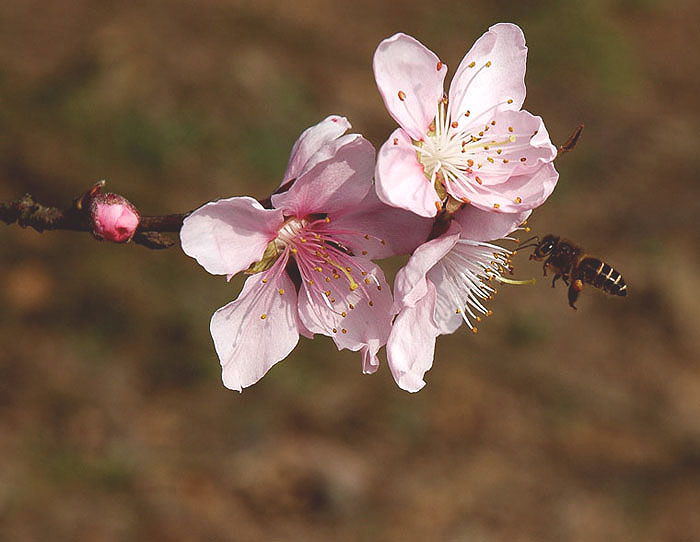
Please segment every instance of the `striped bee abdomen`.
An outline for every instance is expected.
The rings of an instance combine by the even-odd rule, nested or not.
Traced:
[[[627,296],[627,287],[621,274],[608,264],[594,257],[585,257],[578,266],[580,271],[582,280],[613,295],[623,296]]]

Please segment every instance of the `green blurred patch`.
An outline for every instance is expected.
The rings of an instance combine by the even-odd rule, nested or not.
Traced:
[[[540,344],[547,339],[546,327],[540,318],[535,315],[516,312],[509,314],[505,330],[506,341],[510,345],[517,348],[528,348]]]
[[[264,105],[261,110],[242,121],[238,137],[239,151],[244,160],[264,178],[276,178],[281,176],[284,166],[287,162],[292,144],[303,130],[307,127],[319,121],[310,92],[302,82],[292,77],[278,79],[274,84],[266,88],[266,95],[263,99]]]
[[[196,145],[202,136],[201,130],[193,119],[186,116],[180,117],[170,115],[159,118],[152,117],[134,107],[120,113],[113,119],[110,137],[114,143],[114,147],[123,153],[125,158],[137,165],[155,170],[161,170],[173,154],[183,148],[189,148]]]
[[[131,466],[120,457],[109,456],[89,459],[85,457],[77,450],[67,447],[63,447],[41,456],[41,465],[48,478],[58,486],[86,486],[98,490],[116,491],[129,489],[131,483]]]

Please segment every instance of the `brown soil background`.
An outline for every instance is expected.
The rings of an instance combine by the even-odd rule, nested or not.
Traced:
[[[537,266],[521,255],[516,261],[518,277],[539,277],[536,286],[504,288],[490,305],[494,313],[476,336],[464,330],[440,340],[427,387],[416,396],[397,390],[385,365],[372,377],[361,375],[359,355],[337,351],[329,339],[305,340],[258,384],[240,394],[225,390],[207,328],[211,312],[236,296],[241,283],[210,276],[176,247],[164,252],[94,242],[87,234],[0,228],[0,539],[11,541],[215,540],[700,541],[700,307],[698,292],[700,42],[697,27],[700,10],[694,1],[487,2],[180,1],[29,0],[0,3],[0,200],[12,199],[28,191],[47,204],[63,205],[101,177],[149,214],[180,212],[217,198],[239,195],[265,196],[277,186],[293,141],[303,129],[331,113],[343,114],[378,147],[394,127],[373,84],[371,58],[378,41],[400,30],[418,37],[454,69],[474,40],[496,21],[515,21],[524,29],[529,45],[527,109],[544,117],[553,140],[561,144],[579,121],[587,126],[577,150],[558,161],[561,180],[554,194],[529,222],[536,233],[560,232],[620,269],[630,288],[626,299],[587,290],[576,313],[568,308],[563,286],[553,291]]]

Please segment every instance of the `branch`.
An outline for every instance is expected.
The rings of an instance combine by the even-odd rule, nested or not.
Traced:
[[[104,183],[97,184],[84,194],[75,199],[72,205],[66,209],[45,206],[35,201],[30,194],[9,202],[0,202],[0,219],[9,225],[15,223],[24,228],[30,227],[39,232],[47,230],[61,230],[94,232],[94,228],[90,210],[89,199],[99,192]],[[134,243],[153,249],[163,249],[174,245],[175,241],[161,233],[179,231],[187,213],[158,216],[143,216],[132,239]]]

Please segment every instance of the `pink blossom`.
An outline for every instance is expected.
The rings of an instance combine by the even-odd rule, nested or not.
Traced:
[[[422,216],[433,217],[441,208],[447,196],[488,211],[518,213],[538,207],[552,193],[559,176],[550,164],[557,154],[541,119],[521,109],[526,94],[524,80],[527,50],[522,30],[514,24],[501,23],[493,26],[477,40],[457,69],[447,96],[443,95],[443,83],[448,69],[434,53],[410,36],[400,33],[381,42],[374,55],[374,72],[379,91],[389,112],[399,125],[379,151],[375,175],[378,195],[386,204],[410,210]],[[546,175],[533,175],[547,165]]]
[[[138,209],[121,195],[110,193],[97,193],[90,199],[90,209],[94,236],[99,239],[120,243],[128,242],[133,236],[139,224],[140,219]]]
[[[424,375],[432,366],[436,339],[439,335],[454,333],[463,322],[476,333],[476,323],[489,314],[486,303],[495,292],[495,283],[509,280],[500,276],[508,268],[510,252],[488,240],[503,238],[518,227],[528,216],[529,212],[511,214],[487,212],[468,206],[457,212],[447,231],[417,248],[404,268],[397,274],[394,290],[395,301],[394,312],[398,313],[387,345],[388,363],[395,380],[402,389],[413,392],[420,390],[425,384]]]
[[[180,234],[183,250],[198,261],[208,272],[230,277],[243,270],[250,275],[237,299],[216,311],[212,318],[210,329],[223,370],[223,382],[229,388],[239,390],[255,383],[276,363],[286,357],[296,345],[300,334],[310,337],[317,333],[331,337],[339,349],[361,350],[364,373],[375,372],[378,366],[377,350],[385,344],[390,332],[392,298],[382,270],[369,259],[408,252],[426,238],[431,223],[404,211],[385,206],[376,197],[373,187],[374,148],[358,134],[342,135],[351,126],[343,117],[331,116],[303,133],[294,146],[282,184],[287,190],[271,196],[271,209],[266,209],[250,197],[235,197],[208,203],[186,218]]]

